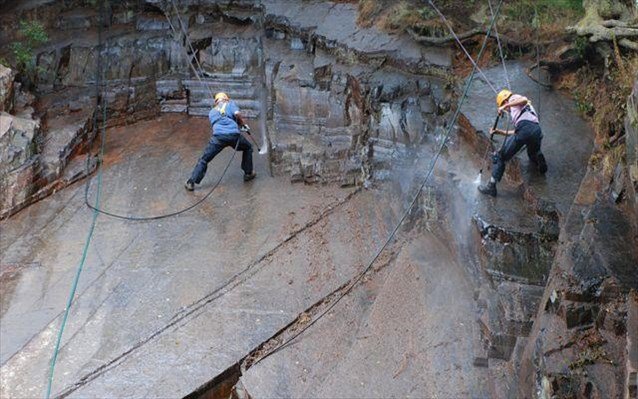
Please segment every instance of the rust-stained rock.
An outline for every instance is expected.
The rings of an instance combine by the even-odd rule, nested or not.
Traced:
[[[0,179],[0,219],[8,216],[27,202],[34,190],[34,183],[39,173],[39,161],[37,156],[31,158],[26,162],[17,168],[10,171],[2,175],[2,179]]]

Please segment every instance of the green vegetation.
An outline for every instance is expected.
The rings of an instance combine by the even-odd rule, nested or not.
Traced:
[[[627,110],[626,103],[632,89],[636,77],[635,72],[638,68],[638,56],[630,55],[622,56],[616,46],[616,51],[609,65],[605,68],[598,65],[586,64],[574,73],[568,75],[563,79],[561,87],[572,91],[579,110],[591,119],[596,135],[603,143],[622,131]]]
[[[537,27],[542,26],[547,37],[554,37],[557,32],[561,33],[567,25],[576,23],[585,15],[581,0],[506,0],[503,4],[499,20],[499,31],[524,41],[529,39]],[[448,34],[447,28],[442,24],[438,15],[425,0],[403,0],[399,1],[381,0],[359,0],[358,5],[359,9],[358,24],[368,27],[375,24],[385,31],[394,32],[404,31],[408,28],[425,35],[439,36]],[[434,3],[448,19],[458,33],[471,29],[480,21],[487,25],[491,15],[486,3],[474,0],[433,0]],[[498,0],[492,0],[492,6],[496,7]]]
[[[381,20],[381,25],[384,30],[389,31],[400,31],[406,28],[422,28],[425,23],[434,18],[438,18],[436,14],[432,8],[428,6],[424,7],[416,7],[408,2],[406,1],[402,1],[389,9],[385,15]]]
[[[34,49],[48,41],[48,37],[42,25],[36,21],[27,21],[21,20],[18,33],[22,40],[14,42],[10,45],[15,61],[14,67],[23,74],[25,79],[30,83],[33,83],[37,70]]]
[[[588,47],[589,46],[589,42],[587,38],[580,36],[574,40],[574,46],[578,56],[581,60],[585,58]]]
[[[550,24],[558,22],[565,19],[577,20],[584,16],[585,11],[582,5],[582,0],[518,0],[507,2],[503,8],[503,13],[506,19],[528,24],[534,16],[537,9],[541,24]]]

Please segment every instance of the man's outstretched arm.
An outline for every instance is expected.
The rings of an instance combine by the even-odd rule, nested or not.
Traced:
[[[247,125],[245,120],[239,111],[238,111],[234,113],[235,119],[240,127]]]

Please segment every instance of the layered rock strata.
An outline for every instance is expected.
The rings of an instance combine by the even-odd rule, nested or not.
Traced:
[[[102,10],[86,7],[79,2],[14,5],[10,12],[1,16],[0,42],[7,43],[17,39],[17,20],[37,14],[51,39],[35,52],[39,72],[34,86],[37,93],[36,114],[42,121],[42,137],[47,146],[37,150],[45,164],[29,191],[35,192],[61,176],[70,156],[80,151],[92,135],[86,134],[98,103],[104,103],[107,111],[96,114],[99,123],[106,116],[106,126],[116,126],[154,117],[163,112],[181,112],[204,117],[212,105],[212,93],[224,90],[236,101],[268,148],[272,173],[289,175],[292,181],[317,182],[339,182],[343,185],[359,184],[372,176],[375,169],[382,178],[389,161],[402,159],[407,148],[421,141],[440,124],[440,116],[450,110],[439,77],[446,77],[450,64],[449,50],[421,47],[405,35],[389,35],[374,28],[360,28],[355,24],[357,8],[354,4],[316,1],[301,4],[277,1],[249,2],[211,1],[176,9],[162,2],[148,1],[130,6],[115,3]],[[3,215],[15,212],[19,207],[3,207]],[[194,77],[192,70],[201,68],[202,74]]]

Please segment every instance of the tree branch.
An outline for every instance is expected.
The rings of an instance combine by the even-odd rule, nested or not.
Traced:
[[[417,34],[412,28],[405,29],[413,39],[419,43],[429,45],[441,46],[455,40],[454,36],[450,34],[450,35],[438,37],[439,36],[426,36]],[[528,47],[532,45],[532,43],[523,42],[516,40],[501,33],[499,33],[499,38],[503,44],[509,47]],[[460,41],[465,40],[477,35],[484,35],[487,33],[484,28],[478,27],[457,35]],[[539,45],[548,45],[552,43],[552,41],[544,41],[539,43]],[[492,31],[489,38],[496,39],[496,36]]]
[[[419,43],[440,46],[452,41],[456,40],[454,36],[450,34],[450,35],[440,37],[434,36],[426,36],[417,34],[412,28],[408,28],[407,31],[413,39]],[[461,41],[465,39],[469,38],[478,34],[485,33],[485,30],[481,28],[476,28],[469,31],[463,33],[458,36]]]

